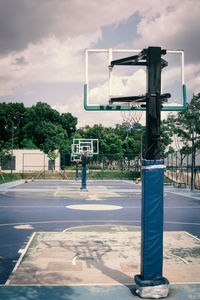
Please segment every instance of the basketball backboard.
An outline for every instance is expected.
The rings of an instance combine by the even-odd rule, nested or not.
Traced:
[[[103,110],[117,111],[136,110],[147,110],[141,102],[132,102],[127,105],[126,101],[117,103],[116,101],[112,104],[112,99],[123,97],[129,97],[141,95],[146,95],[147,91],[147,66],[142,62],[135,65],[116,65],[112,66],[112,61],[120,60],[126,57],[132,57],[140,54],[142,50],[135,49],[131,50],[104,49],[85,49],[85,56],[86,78],[84,88],[84,109],[93,111]],[[162,68],[161,79],[161,94],[167,94],[165,93],[172,94],[167,103],[163,103],[162,111],[179,111],[184,109],[186,105],[186,87],[184,81],[184,50],[166,50],[166,54],[162,57],[168,64],[167,66]]]
[[[99,143],[98,139],[73,139],[73,143],[71,146],[71,159],[72,157],[74,161],[75,159],[76,158],[81,157],[86,152],[88,157],[92,157],[93,155],[97,155],[99,152]]]

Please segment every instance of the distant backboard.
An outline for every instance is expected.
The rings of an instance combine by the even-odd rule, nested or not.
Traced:
[[[111,99],[119,97],[127,97],[141,95],[146,95],[147,89],[147,74],[145,65],[129,65],[125,66],[119,65],[111,66],[112,61],[139,54],[142,50],[134,49],[136,50],[98,49],[85,49],[85,56],[86,78],[84,88],[84,108],[87,110],[115,110],[119,111],[132,110],[146,110],[146,108],[141,106],[142,102],[130,103],[110,103]],[[184,51],[180,50],[166,50],[166,54],[162,57],[168,64],[168,66],[162,69],[161,78],[161,94],[170,93],[171,95],[167,103],[163,103],[162,111],[179,111],[184,109],[186,105],[186,89],[184,81]]]
[[[71,146],[71,160],[75,160],[82,156],[83,154],[87,154],[88,157],[92,157],[93,155],[97,155],[99,152],[99,143],[98,139],[73,139],[73,143]]]

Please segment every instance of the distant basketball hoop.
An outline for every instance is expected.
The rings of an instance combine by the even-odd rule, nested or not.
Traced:
[[[83,155],[84,157],[88,157],[88,151],[83,151]]]

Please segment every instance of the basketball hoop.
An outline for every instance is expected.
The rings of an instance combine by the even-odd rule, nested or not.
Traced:
[[[80,163],[81,159],[75,159],[74,162],[75,160],[76,164]]]
[[[87,158],[88,156],[88,151],[83,151],[83,156]]]

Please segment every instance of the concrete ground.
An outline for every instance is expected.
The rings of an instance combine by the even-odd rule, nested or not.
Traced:
[[[64,289],[68,299],[78,299],[77,295],[81,293],[80,299],[121,299],[126,295],[126,299],[138,298],[135,293],[135,289],[133,276],[140,273],[140,229],[133,226],[105,226],[90,226],[74,228],[61,232],[42,232],[33,234],[27,247],[21,251],[22,255],[11,275],[6,283],[6,288],[20,285],[24,286],[24,292],[28,291],[28,288],[35,286],[38,293],[51,287],[58,291],[58,288]],[[200,245],[200,241],[194,237],[184,232],[164,232],[164,255],[163,276],[169,280],[171,285],[168,299],[200,299],[200,259],[199,253]],[[38,289],[38,284],[42,289]]]

